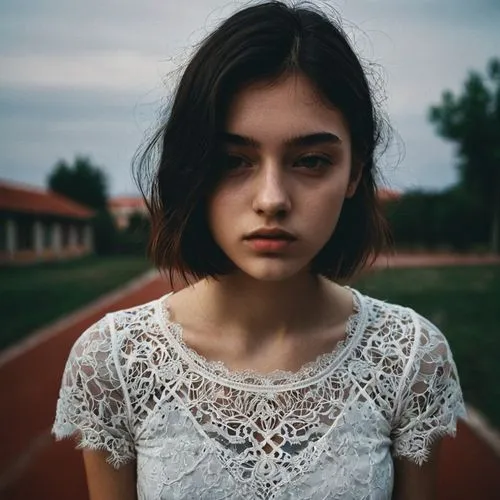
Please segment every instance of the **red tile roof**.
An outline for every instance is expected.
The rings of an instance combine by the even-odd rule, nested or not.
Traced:
[[[94,215],[94,211],[66,197],[51,191],[46,191],[42,189],[13,183],[0,180],[0,210],[6,210],[12,212],[18,212],[35,214],[52,215],[60,216],[69,218],[88,219]]]
[[[402,194],[401,192],[395,190],[384,188],[379,188],[377,191],[379,199],[383,202],[397,200],[401,198]]]
[[[140,209],[145,207],[144,199],[140,196],[124,196],[120,197],[115,197],[110,199],[108,204],[110,208],[135,208]]]

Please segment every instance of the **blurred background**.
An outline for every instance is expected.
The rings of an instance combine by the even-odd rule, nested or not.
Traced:
[[[50,434],[61,376],[70,347],[85,328],[109,310],[126,307],[158,297],[173,286],[157,276],[144,256],[149,226],[147,212],[132,177],[131,165],[134,154],[154,128],[193,45],[243,3],[214,0],[169,1],[89,0],[85,2],[4,0],[0,5],[0,313],[4,323],[0,333],[0,384],[1,416],[0,497],[8,499],[87,499],[81,458],[71,442],[54,444]],[[500,2],[496,0],[341,0],[311,3],[338,9],[344,28],[365,64],[378,101],[396,133],[380,162],[381,178],[379,193],[394,233],[397,254],[383,257],[352,285],[377,297],[411,306],[437,324],[446,334],[455,357],[471,419],[460,423],[457,440],[446,439],[439,460],[439,499],[500,498],[500,274]]]

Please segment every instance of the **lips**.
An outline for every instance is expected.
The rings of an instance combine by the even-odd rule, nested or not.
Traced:
[[[269,234],[257,234],[247,238],[245,239],[252,240],[258,239],[267,240],[277,240],[292,241],[296,239],[286,235],[278,234],[273,235]]]
[[[244,239],[251,240],[259,239],[260,240],[276,240],[293,241],[297,239],[293,234],[286,231],[282,229],[272,228],[261,228],[246,235]]]
[[[283,253],[297,239],[293,234],[279,228],[261,228],[246,235],[244,239],[249,246],[255,251],[259,253],[270,254]]]

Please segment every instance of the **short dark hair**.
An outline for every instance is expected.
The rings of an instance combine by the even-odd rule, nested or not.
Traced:
[[[352,145],[353,169],[362,168],[361,179],[354,196],[345,200],[337,226],[331,238],[311,262],[311,272],[342,282],[350,278],[387,247],[390,240],[388,226],[377,196],[374,154],[383,137],[384,122],[375,109],[374,98],[361,64],[340,25],[312,6],[288,6],[275,0],[245,8],[230,16],[201,43],[183,72],[165,121],[139,158],[138,168],[139,179],[150,179],[149,185],[140,184],[153,220],[148,253],[158,268],[191,276],[198,279],[226,274],[234,270],[234,265],[214,241],[207,220],[206,201],[219,179],[217,160],[218,137],[224,124],[229,104],[236,91],[250,82],[276,78],[291,73],[301,73],[311,81],[326,100],[342,112],[350,130]],[[143,174],[153,166],[153,177]]]

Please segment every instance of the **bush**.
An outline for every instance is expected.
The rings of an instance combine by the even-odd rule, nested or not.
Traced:
[[[95,249],[96,255],[111,255],[116,252],[117,234],[118,233],[113,218],[107,210],[100,210],[94,218],[93,222]]]
[[[442,192],[434,192],[414,191],[406,193],[400,200],[388,202],[385,209],[395,239],[396,247],[418,247],[433,250],[444,247],[460,251],[468,250],[479,245],[487,244],[488,238],[488,221],[487,214],[482,203],[472,198],[464,191],[458,188],[453,188]]]
[[[116,238],[116,252],[125,255],[130,255],[145,256],[147,252],[147,247],[150,230],[150,222],[148,218],[140,213],[136,213],[131,216],[128,227],[124,230],[118,232]]]

